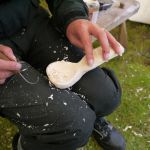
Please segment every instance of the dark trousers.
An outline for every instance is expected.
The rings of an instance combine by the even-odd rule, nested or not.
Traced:
[[[10,46],[13,50],[15,54],[19,59],[25,61],[21,63],[23,66],[21,72],[29,81],[34,82],[39,78],[39,81],[35,84],[29,84],[18,74],[15,75],[8,79],[6,83],[0,86],[0,111],[2,116],[7,118],[17,125],[20,131],[21,137],[21,143],[24,150],[73,150],[86,144],[90,135],[92,134],[94,123],[97,116],[103,117],[113,112],[120,102],[121,96],[121,89],[117,79],[112,71],[105,68],[97,68],[85,74],[74,86],[69,89],[61,90],[50,84],[49,86],[48,80],[45,75],[45,69],[48,64],[57,60],[62,60],[62,59],[74,62],[78,62],[83,56],[83,51],[72,45],[71,45],[63,34],[53,27],[53,24],[47,13],[41,9],[37,9],[32,16],[33,16],[27,27],[9,39],[5,39],[0,43]]]

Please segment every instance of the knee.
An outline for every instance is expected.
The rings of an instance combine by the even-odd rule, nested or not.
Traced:
[[[64,144],[67,143],[70,145],[72,145],[77,148],[78,147],[80,147],[86,144],[89,138],[89,137],[92,133],[94,127],[94,123],[96,118],[95,112],[83,101],[76,95],[74,95],[74,99],[70,100],[72,99],[65,100],[65,102],[60,100],[60,103],[56,105],[58,107],[54,109],[55,111],[52,110],[54,108],[51,108],[52,111],[53,111],[54,117],[52,126],[48,126],[48,128],[47,132],[50,132],[54,130],[57,134],[58,133],[59,135],[59,140],[64,142]],[[52,120],[52,113],[49,114],[49,115]],[[59,134],[58,132],[59,129],[59,131],[61,130],[62,132]],[[52,141],[54,140],[55,142],[55,139],[51,139]],[[56,119],[56,118],[60,118],[61,119]],[[47,106],[51,107],[50,105]],[[51,138],[47,139],[50,140],[50,139]]]
[[[86,105],[85,110],[82,105],[81,108],[79,105],[80,109],[78,112],[72,113],[74,114],[70,116],[72,120],[72,124],[69,129],[72,134],[72,138],[75,140],[76,146],[76,147],[80,147],[86,144],[87,143],[89,138],[92,133],[94,126],[94,124],[96,117],[95,113],[88,107]]]
[[[103,102],[102,104],[101,102],[100,111],[98,114],[101,114],[101,116],[105,116],[111,113],[118,107],[121,102],[121,95],[122,93],[120,84],[113,71],[105,68],[102,68],[104,72],[106,75],[105,90]]]
[[[119,104],[121,100],[122,91],[119,81],[116,76],[114,72],[111,70],[107,68],[102,68],[103,70],[110,79],[110,82],[112,82],[113,87],[111,91],[113,93],[113,97],[112,97],[116,102],[116,104]],[[109,85],[110,84],[106,85],[109,86]]]

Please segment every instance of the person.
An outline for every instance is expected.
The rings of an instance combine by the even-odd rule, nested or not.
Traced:
[[[121,90],[120,85],[114,73],[110,69],[98,67],[87,73],[74,85],[67,89],[62,90],[49,83],[45,73],[46,66],[55,61],[64,59],[65,61],[78,62],[85,54],[88,66],[94,63],[91,35],[97,38],[101,44],[103,51],[103,56],[106,61],[109,57],[109,45],[113,48],[116,53],[121,53],[120,45],[110,33],[104,29],[90,22],[88,18],[88,9],[85,3],[81,0],[46,0],[53,17],[49,17],[49,13],[39,6],[38,0],[0,0],[0,52],[6,56],[9,60],[0,59],[0,112],[2,116],[8,119],[18,126],[19,132],[14,138],[13,143],[13,149],[24,150],[74,150],[85,145],[92,133],[96,140],[101,147],[106,150],[125,150],[125,140],[118,130],[103,118],[112,113],[121,102]]]

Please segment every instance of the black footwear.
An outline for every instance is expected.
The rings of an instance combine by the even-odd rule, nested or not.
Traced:
[[[116,129],[108,122],[103,118],[97,118],[95,123],[94,128],[93,134],[96,140],[101,147],[105,150],[125,150],[126,147],[125,140],[119,131],[116,130],[118,129]]]

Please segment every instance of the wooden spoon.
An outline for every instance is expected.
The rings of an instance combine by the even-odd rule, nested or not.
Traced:
[[[51,82],[57,87],[61,89],[69,88],[70,87],[74,84],[87,72],[97,67],[105,62],[106,62],[103,58],[102,53],[102,49],[103,48],[99,47],[93,50],[94,61],[94,64],[91,66],[87,65],[86,57],[85,56],[77,63],[67,62],[63,60],[61,61],[57,61],[52,63],[47,66],[46,71],[48,77],[50,82]],[[112,48],[110,48],[109,60],[117,56],[118,56]],[[121,45],[120,47],[121,52],[121,56],[124,51],[124,49]]]

